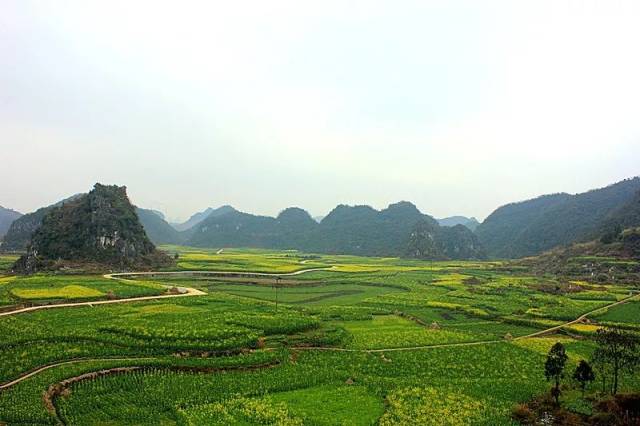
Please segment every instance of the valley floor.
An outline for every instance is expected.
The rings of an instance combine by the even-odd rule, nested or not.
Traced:
[[[163,273],[116,276],[38,275],[28,277],[0,276],[0,422],[11,424],[305,424],[487,424],[512,424],[511,407],[549,389],[544,376],[544,359],[550,347],[560,340],[568,350],[570,372],[581,359],[589,359],[594,347],[589,338],[601,324],[616,324],[640,332],[640,297],[632,286],[572,282],[560,277],[537,277],[497,262],[430,262],[389,258],[367,258],[253,250],[205,250],[167,245],[165,250],[179,254],[177,269]],[[640,390],[640,378],[631,375],[623,378],[623,389]],[[589,409],[579,395],[568,391],[569,402],[583,411]]]

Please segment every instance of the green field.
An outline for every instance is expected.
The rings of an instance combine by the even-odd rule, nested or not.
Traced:
[[[629,296],[632,287],[613,285],[588,286],[553,277],[540,278],[497,262],[427,262],[389,258],[368,258],[254,250],[208,250],[168,246],[163,249],[179,255],[176,271],[236,271],[228,274],[176,274],[128,277],[124,279],[82,275],[0,276],[0,347],[0,383],[6,383],[45,366],[52,366],[0,391],[0,423],[97,425],[112,424],[184,425],[223,424],[333,425],[452,424],[496,425],[513,424],[510,413],[515,403],[525,402],[549,388],[542,371],[546,353],[555,342],[562,341],[568,350],[570,368],[589,356],[595,347],[588,338],[602,321],[637,329],[640,302],[629,302],[590,316],[591,323],[570,325],[548,337],[526,337],[534,333],[567,322]],[[27,306],[50,305],[73,302],[90,302],[81,306],[37,310],[7,315],[12,310]],[[627,375],[622,380],[623,391],[640,389],[639,376]],[[161,295],[162,299],[103,304],[95,302]],[[181,296],[170,287],[191,287],[205,294]],[[566,388],[576,386],[566,377]],[[568,392],[579,403],[580,395]]]
[[[58,302],[80,301],[84,300],[119,299],[134,297],[157,295],[166,292],[166,287],[161,284],[149,281],[115,280],[97,276],[73,275],[44,275],[40,274],[31,276],[0,276],[0,308],[4,306],[5,308],[26,303],[33,304],[48,304]]]
[[[0,254],[0,273],[9,270],[18,258],[20,256],[8,254]]]

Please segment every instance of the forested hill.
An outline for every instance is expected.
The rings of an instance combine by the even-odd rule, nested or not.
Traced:
[[[638,191],[629,202],[612,211],[611,213],[606,216],[603,228],[605,232],[610,232],[617,229],[624,229],[632,227],[640,226],[640,191]]]
[[[300,250],[310,252],[380,256],[401,256],[460,259],[465,258],[481,258],[483,254],[477,239],[471,231],[464,227],[446,228],[440,226],[432,217],[422,214],[412,203],[400,202],[380,211],[368,206],[355,206],[339,205],[318,223],[304,210],[297,208],[286,209],[276,217],[259,216],[235,211],[219,216],[210,216],[194,227],[186,244],[205,247],[256,247]],[[436,241],[430,250],[414,250],[415,244],[428,244],[424,239]],[[420,224],[427,224],[429,232],[414,232]]]
[[[636,284],[640,279],[640,228],[628,228],[617,233],[609,238],[602,238],[584,243],[577,243],[547,251],[537,256],[521,259],[514,261],[516,265],[525,266],[534,273],[542,275],[554,274],[578,281],[606,284],[615,282],[631,284]]]
[[[0,248],[4,251],[22,251],[26,250],[31,237],[40,226],[45,215],[54,208],[76,199],[85,194],[77,194],[53,205],[41,208],[34,212],[23,215],[18,215],[17,219],[13,220],[7,231],[3,242]],[[148,209],[136,208],[136,211],[143,226],[150,240],[155,244],[179,244],[185,241],[186,235],[177,231],[163,219],[163,215],[157,211]]]
[[[34,232],[40,227],[43,217],[52,209],[65,203],[76,199],[83,194],[77,194],[46,207],[43,207],[33,212],[21,216],[12,223],[3,239],[3,243],[1,247],[3,251],[21,251],[26,250],[28,244]]]
[[[150,267],[171,264],[167,256],[157,251],[145,233],[136,213],[127,196],[125,187],[111,186],[96,184],[92,191],[46,211],[40,225],[32,236],[26,254],[21,257],[15,265],[15,269],[20,272],[34,272],[40,270],[87,264],[107,268],[126,269],[130,268],[143,269]]]
[[[640,225],[632,215],[628,215],[625,206],[630,205],[640,190],[640,178],[631,178],[609,186],[574,195],[564,193],[542,196],[531,200],[505,205],[496,210],[476,229],[476,233],[489,256],[500,258],[515,258],[534,255],[557,246],[597,238],[603,233],[606,227],[618,218],[625,218],[625,226],[633,226]]]
[[[2,239],[8,230],[11,224],[23,214],[18,212],[11,209],[3,208],[5,207],[0,206],[0,240]]]

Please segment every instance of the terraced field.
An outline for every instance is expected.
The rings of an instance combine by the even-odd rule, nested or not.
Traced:
[[[547,389],[543,366],[547,351],[557,340],[565,343],[571,369],[595,349],[589,338],[600,322],[638,329],[638,297],[633,286],[579,283],[556,277],[539,278],[497,262],[425,262],[386,258],[365,258],[254,250],[207,250],[168,246],[164,250],[179,254],[177,273],[107,277],[63,275],[0,278],[0,344],[0,422],[11,424],[179,424],[380,425],[403,424],[512,424],[511,411],[514,404],[528,400]],[[76,303],[86,304],[17,313],[19,307]],[[622,389],[640,389],[639,376],[628,375],[623,378]],[[567,324],[593,310],[588,322]],[[185,287],[200,290],[182,297]],[[116,303],[95,304],[103,299]],[[624,303],[605,309],[620,300]]]

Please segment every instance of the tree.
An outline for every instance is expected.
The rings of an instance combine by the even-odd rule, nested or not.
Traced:
[[[619,380],[620,376],[623,371],[631,371],[639,362],[638,348],[640,347],[640,342],[637,336],[614,327],[598,328],[595,339],[598,346],[593,355],[594,360],[608,366],[611,371],[613,381],[612,386],[611,393],[615,395],[619,387]]]
[[[609,364],[607,360],[602,359],[596,351],[592,356],[591,363],[596,370],[597,374],[600,378],[601,382],[601,393],[604,394],[607,392],[607,382],[611,374],[611,369]]]
[[[549,380],[554,380],[555,384],[551,391],[551,393],[557,406],[559,403],[559,398],[561,393],[560,388],[560,380],[563,376],[563,372],[568,358],[564,346],[559,341],[553,345],[548,354],[545,364],[545,377]]]
[[[623,230],[621,224],[616,224],[609,227],[601,237],[600,241],[604,244],[610,244],[620,239]]]
[[[573,374],[573,378],[578,382],[579,382],[583,398],[587,384],[595,380],[595,375],[589,363],[585,360],[581,360]]]

